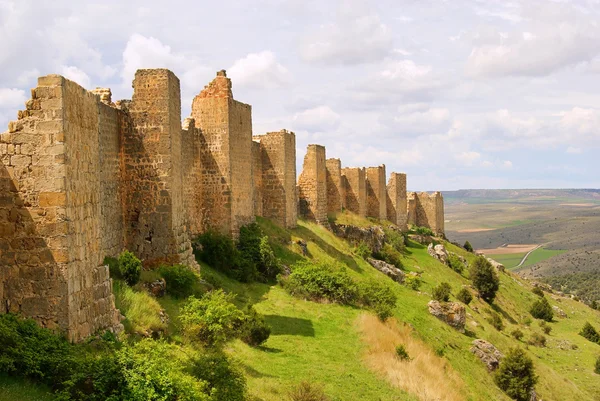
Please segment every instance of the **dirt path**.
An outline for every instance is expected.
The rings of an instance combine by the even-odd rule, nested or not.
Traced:
[[[521,267],[525,262],[529,255],[534,251],[542,247],[542,245],[538,245],[538,246],[531,250],[526,254],[524,256],[519,265],[517,265],[514,269]]]

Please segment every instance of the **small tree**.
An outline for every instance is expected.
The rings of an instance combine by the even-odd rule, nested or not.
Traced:
[[[551,322],[553,318],[553,310],[547,299],[543,297],[534,302],[530,310],[531,315],[535,318],[544,320],[548,322]]]
[[[463,263],[456,254],[452,253],[450,253],[448,259],[448,263],[451,268],[458,273],[461,274],[464,269],[464,265]]]
[[[599,356],[596,361],[595,365],[595,369],[594,371],[595,373],[600,375],[600,356]]]
[[[141,261],[132,253],[126,250],[119,255],[118,262],[119,270],[123,278],[124,278],[128,285],[132,286],[136,284],[139,280],[141,275],[142,265]]]
[[[482,298],[489,303],[493,302],[494,299],[499,288],[499,279],[492,265],[485,258],[480,256],[472,264],[469,270],[469,274],[474,286]]]
[[[591,308],[595,310],[598,310],[599,308],[598,304],[596,300],[593,300],[590,305]]]
[[[457,299],[467,305],[472,301],[473,297],[471,293],[468,289],[463,287],[456,295]]]
[[[534,287],[531,292],[540,297],[544,297],[544,294],[542,289],[538,287]]]
[[[463,246],[466,251],[467,249],[467,251],[472,253],[473,252],[473,248],[469,241],[467,241],[469,240],[465,241],[464,246]]]
[[[520,329],[516,329],[511,332],[512,337],[519,341],[523,338],[524,334]]]
[[[588,322],[586,322],[579,334],[590,341],[593,342],[600,344],[600,335],[592,325]]]
[[[434,299],[441,302],[448,302],[451,292],[451,285],[446,282],[442,282],[437,286],[433,288],[432,295],[433,299]]]
[[[530,393],[537,381],[537,377],[534,371],[533,361],[529,358],[523,350],[519,348],[511,348],[502,360],[498,369],[494,377],[496,384],[511,398],[518,401],[528,401],[530,398]]]

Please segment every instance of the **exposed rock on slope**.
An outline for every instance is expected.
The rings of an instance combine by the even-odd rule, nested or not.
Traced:
[[[350,225],[338,224],[333,223],[331,226],[333,231],[336,236],[346,239],[351,242],[365,242],[374,253],[380,252],[384,245],[386,236],[383,230],[380,226],[372,226],[368,228],[364,228]]]
[[[443,244],[434,245],[430,243],[427,250],[429,254],[430,255],[438,260],[443,264],[447,264],[448,258],[448,253]]]
[[[367,258],[368,263],[381,272],[385,274],[393,280],[399,283],[403,283],[405,276],[404,272],[394,266],[383,261],[371,258]]]
[[[472,342],[473,347],[469,350],[478,357],[487,367],[488,371],[493,371],[497,369],[503,356],[497,348],[489,342],[482,339],[477,339]]]
[[[466,313],[465,308],[461,303],[451,302],[441,303],[435,300],[431,300],[428,304],[429,313],[453,327],[462,333],[465,333]]]

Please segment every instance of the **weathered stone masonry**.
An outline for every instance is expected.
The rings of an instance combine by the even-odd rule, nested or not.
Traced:
[[[309,145],[297,186],[295,134],[285,130],[252,137],[251,106],[234,100],[231,83],[224,70],[195,97],[190,118],[181,123],[180,80],[166,69],[136,71],[132,100],[112,102],[110,90],[100,88],[91,92],[60,76],[52,75],[40,78],[25,109],[0,137],[0,313],[13,312],[34,318],[43,326],[62,331],[73,341],[78,341],[101,329],[120,329],[119,312],[115,309],[108,269],[103,263],[104,256],[117,256],[124,248],[133,251],[149,268],[163,263],[194,264],[190,238],[211,228],[236,237],[241,226],[254,221],[255,216],[267,217],[286,227],[295,227],[298,211],[305,217],[327,225],[327,213],[336,213],[345,208],[363,216],[387,218],[404,228],[407,223],[427,226],[439,233],[444,233],[442,194],[406,194],[406,175],[392,173],[386,191],[384,166],[373,168],[342,168],[340,159],[326,159],[324,146]]]

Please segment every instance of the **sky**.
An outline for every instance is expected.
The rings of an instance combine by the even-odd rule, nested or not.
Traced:
[[[302,162],[307,144],[316,143],[326,146],[327,157],[341,158],[344,167],[386,165],[387,172],[406,172],[410,190],[451,190],[471,188],[600,188],[600,0],[493,1],[363,0],[254,0],[226,1],[85,0],[79,1],[0,0],[0,132],[23,109],[38,76],[57,72],[87,88],[111,87],[114,100],[131,98],[133,76],[137,68],[169,68],[181,79],[183,119],[189,115],[192,98],[223,68],[232,80],[235,99],[252,105],[254,135],[286,129],[296,132],[298,167]]]

